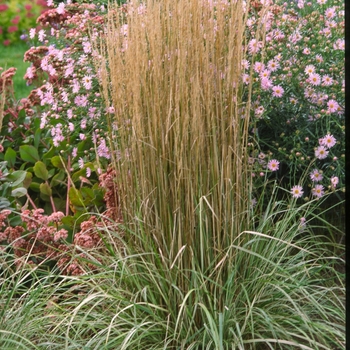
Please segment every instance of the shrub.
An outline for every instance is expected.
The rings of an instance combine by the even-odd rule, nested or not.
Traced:
[[[26,40],[28,36],[28,30],[36,25],[36,19],[42,12],[46,10],[46,0],[28,0],[24,1],[16,0],[10,0],[8,1],[2,1],[0,4],[0,46],[6,46],[21,40]]]
[[[345,149],[344,80],[344,6],[338,1],[315,1],[278,2],[265,1],[265,5],[253,10],[248,22],[246,49],[249,55],[243,63],[245,70],[243,77],[245,84],[253,89],[252,100],[251,139],[250,160],[256,188],[270,179],[275,179],[284,187],[289,189],[293,188],[292,193],[295,197],[304,195],[305,201],[312,197],[318,198],[328,191],[333,191],[344,186]],[[266,40],[257,39],[254,33],[260,25],[264,26],[266,33]],[[296,186],[300,186],[298,196],[295,193]],[[251,57],[255,57],[256,63],[251,63]],[[306,178],[301,178],[308,171]],[[259,196],[258,189],[255,196]]]

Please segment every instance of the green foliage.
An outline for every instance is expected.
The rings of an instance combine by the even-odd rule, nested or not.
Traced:
[[[46,8],[44,0],[27,0],[23,1],[19,0],[9,0],[7,1],[2,1],[0,5],[0,47],[11,45],[19,41],[27,38],[29,29],[37,26],[35,21],[42,11]]]
[[[9,255],[2,269],[0,345],[5,349],[15,342],[22,347],[35,343],[36,349],[60,349],[64,348],[113,349],[238,349],[259,350],[268,348],[321,350],[334,348],[345,349],[344,274],[339,271],[344,265],[344,247],[334,245],[338,252],[332,254],[329,249],[332,245],[325,236],[315,236],[312,219],[318,217],[311,202],[297,207],[293,202],[277,202],[274,196],[270,201],[263,220],[252,230],[245,231],[203,271],[199,257],[192,255],[191,264],[187,272],[183,267],[186,248],[178,250],[173,259],[168,259],[140,232],[128,233],[136,241],[143,240],[144,251],[134,250],[129,243],[121,240],[120,233],[105,227],[101,228],[106,250],[103,254],[84,250],[88,258],[79,260],[82,264],[89,262],[98,267],[92,273],[87,270],[83,276],[67,277],[56,277],[55,271],[47,272],[25,266],[15,270]],[[227,278],[222,280],[217,272],[224,270],[229,265]],[[306,226],[300,227],[300,217],[307,217]],[[336,229],[324,221],[323,230]],[[201,229],[205,232],[207,225],[203,220]],[[25,291],[26,298],[18,298]]]

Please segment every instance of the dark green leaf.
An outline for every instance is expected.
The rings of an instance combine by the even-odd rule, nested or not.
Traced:
[[[35,163],[35,162],[39,160],[39,157],[37,149],[33,146],[29,145],[24,145],[20,146],[20,155],[21,159],[27,162]]]
[[[50,187],[47,183],[44,183],[40,184],[40,192],[45,195],[47,196],[51,196],[52,195],[52,191]]]
[[[34,166],[34,170],[35,176],[36,176],[41,179],[45,181],[48,180],[48,172],[46,166],[43,162],[39,161],[37,161]]]
[[[16,160],[16,151],[9,147],[6,151],[4,156],[4,160],[7,161],[7,164],[9,168],[13,168],[15,164]]]

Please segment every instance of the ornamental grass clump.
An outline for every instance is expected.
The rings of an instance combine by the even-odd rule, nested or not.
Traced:
[[[242,118],[238,111],[241,104],[241,64],[244,54],[242,47],[247,14],[241,1],[233,2],[219,1],[215,5],[205,1],[181,1],[150,1],[146,4],[133,2],[121,8],[111,8],[109,12],[105,45],[105,66],[101,56],[97,62],[100,72],[107,107],[112,107],[114,114],[110,115],[111,129],[120,151],[116,166],[119,173],[120,195],[124,221],[128,228],[142,236],[142,240],[130,243],[142,247],[143,241],[151,240],[168,262],[182,255],[186,257],[178,260],[184,270],[192,265],[194,256],[202,271],[206,271],[213,261],[227,253],[227,248],[248,225],[250,196],[246,159],[246,148],[249,118]],[[186,290],[187,282],[183,281],[182,289]],[[235,255],[233,249],[228,254]],[[220,300],[217,308],[222,308]]]

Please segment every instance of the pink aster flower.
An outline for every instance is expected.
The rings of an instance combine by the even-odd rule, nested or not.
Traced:
[[[244,74],[243,73],[242,78],[244,84],[249,84],[250,80],[250,76],[248,74]]]
[[[314,196],[319,198],[323,196],[324,194],[324,187],[321,185],[315,185],[315,187],[311,190],[313,191],[311,191]]]
[[[90,90],[92,86],[92,77],[89,75],[85,76],[84,76],[82,80],[83,80],[83,84],[85,88],[85,89]]]
[[[263,69],[264,71],[265,66],[262,62],[255,62],[254,65],[254,71],[258,73],[260,73]]]
[[[315,151],[315,157],[319,159],[325,159],[328,155],[329,151],[323,146],[319,146]]]
[[[275,159],[273,159],[269,161],[267,165],[268,169],[272,171],[276,171],[280,168],[279,167],[280,162]]]
[[[336,11],[334,7],[332,7],[325,10],[325,16],[327,19],[331,19],[332,18],[336,15]]]
[[[303,54],[308,55],[311,53],[310,49],[306,47],[307,48],[304,48],[303,52],[302,50]]]
[[[321,81],[321,78],[319,74],[315,73],[311,73],[308,80],[312,85],[316,86],[320,85]]]
[[[261,81],[261,86],[262,90],[269,90],[273,85],[271,80],[267,78],[262,78]]]
[[[291,192],[291,193],[294,198],[298,198],[302,197],[303,193],[304,193],[302,187],[300,185],[296,185],[292,187]]]
[[[322,78],[322,85],[327,86],[331,86],[333,83],[333,79],[328,75],[324,75]]]
[[[315,72],[315,66],[311,65],[307,65],[305,68],[304,72],[309,75],[310,75],[310,74]]]
[[[332,99],[327,102],[328,110],[328,112],[333,113],[338,111],[339,106],[338,102],[333,99]]]
[[[265,69],[261,71],[259,75],[261,79],[265,78],[269,78],[271,73],[272,72],[267,69]]]
[[[284,92],[284,90],[281,86],[277,85],[279,86],[275,86],[272,88],[273,92],[273,96],[276,97],[282,97]]]
[[[334,188],[338,185],[339,181],[339,178],[335,176],[334,176],[330,178],[331,182],[331,186]]]
[[[325,135],[320,141],[320,145],[322,145],[328,148],[332,148],[336,143],[336,140],[334,136],[329,134]]]
[[[310,177],[312,181],[317,182],[321,181],[323,179],[323,175],[321,173],[318,169],[314,169],[310,174]]]
[[[277,70],[280,66],[279,62],[274,60],[270,60],[268,63],[268,69],[273,72]]]
[[[315,56],[315,58],[317,63],[322,63],[324,61],[322,55],[318,54]]]

